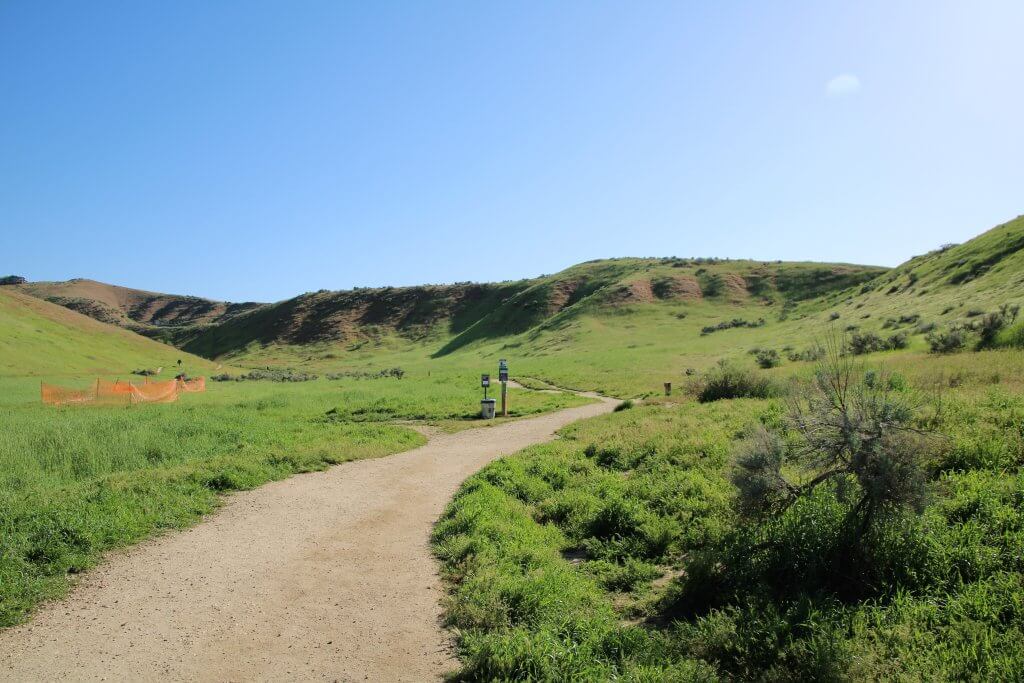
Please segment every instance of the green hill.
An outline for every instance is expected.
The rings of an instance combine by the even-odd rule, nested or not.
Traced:
[[[264,304],[254,303],[229,303],[192,296],[156,293],[78,278],[62,282],[42,282],[18,283],[17,290],[82,313],[100,321],[126,328],[144,335],[167,340],[198,326],[222,322],[242,313],[260,308]]]
[[[195,371],[212,369],[215,364],[166,345],[17,291],[11,286],[0,287],[0,376],[12,377],[59,376],[124,375],[137,368],[173,367],[181,358]]]
[[[273,346],[332,346],[350,350],[363,345],[386,346],[401,343],[432,347],[430,354],[438,358],[479,342],[517,335],[535,329],[556,328],[575,318],[588,315],[616,315],[629,307],[665,304],[704,304],[729,308],[746,306],[765,307],[803,300],[831,290],[857,285],[885,271],[877,268],[831,264],[769,263],[707,259],[648,259],[626,258],[580,264],[554,275],[516,282],[489,284],[463,284],[312,293],[254,310],[217,324],[204,326],[179,339],[186,350],[213,358],[242,358]]]
[[[313,292],[270,305],[201,303],[185,306],[184,298],[145,293],[83,281],[55,285],[25,284],[17,288],[58,301],[61,292],[92,300],[96,306],[75,306],[102,319],[102,307],[120,306],[121,323],[164,338],[192,354],[248,366],[300,366],[318,369],[370,369],[396,365],[427,370],[446,357],[464,369],[494,362],[499,356],[514,359],[516,374],[533,376],[568,386],[634,396],[659,389],[664,381],[679,382],[690,372],[708,367],[722,357],[747,358],[757,348],[775,349],[783,358],[794,357],[825,334],[905,334],[912,350],[924,350],[927,333],[970,322],[1006,303],[1020,303],[1024,289],[1024,219],[1017,218],[961,245],[942,247],[893,269],[843,264],[772,262],[701,258],[619,258],[582,263],[555,274],[520,281]]]

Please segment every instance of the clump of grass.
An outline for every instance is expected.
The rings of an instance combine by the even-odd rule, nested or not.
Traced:
[[[632,409],[634,407],[634,403],[632,399],[628,399],[615,406],[614,412],[620,412],[626,410]]]

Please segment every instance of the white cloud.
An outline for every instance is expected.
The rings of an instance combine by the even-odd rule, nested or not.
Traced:
[[[861,84],[860,80],[856,75],[850,74],[840,74],[828,81],[826,85],[826,94],[834,97],[850,95],[858,92],[861,88]]]

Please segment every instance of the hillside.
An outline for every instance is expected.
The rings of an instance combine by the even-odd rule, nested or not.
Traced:
[[[191,371],[205,371],[213,368],[214,364],[158,342],[28,295],[6,286],[0,288],[0,375],[10,377],[49,376],[125,375],[136,368],[174,367],[178,359],[183,359]]]
[[[74,279],[62,282],[34,282],[17,285],[17,290],[84,314],[99,321],[122,327],[149,336],[167,339],[187,328],[222,322],[243,313],[261,307],[258,303],[232,303],[211,300],[193,296],[158,293],[118,286],[87,279]]]
[[[989,308],[1020,299],[1024,294],[1024,216],[1020,216],[959,245],[946,245],[912,259],[859,288],[836,293],[823,303],[838,305],[860,320],[867,321],[865,314],[870,314],[876,322],[916,316],[936,323],[963,320]]]
[[[679,258],[621,258],[580,263],[556,274],[505,283],[436,285],[312,292],[274,304],[229,304],[141,292],[84,281],[22,285],[18,288],[55,299],[88,299],[87,312],[112,310],[122,324],[158,335],[191,353],[247,366],[302,366],[327,371],[395,366],[431,368],[432,362],[458,353],[457,365],[468,367],[506,357],[515,359],[516,372],[577,388],[600,389],[619,395],[635,395],[658,389],[664,381],[681,382],[688,372],[708,367],[724,357],[747,358],[755,348],[775,348],[783,357],[794,356],[828,333],[906,334],[912,349],[923,350],[928,332],[970,323],[1003,304],[1021,303],[1024,286],[1024,219],[1016,218],[961,245],[946,245],[891,270],[857,265]]]
[[[713,305],[765,307],[803,300],[826,292],[862,283],[880,273],[882,269],[841,264],[770,263],[708,259],[650,259],[626,258],[583,263],[554,275],[513,282],[490,284],[463,284],[312,293],[252,311],[198,330],[182,347],[209,358],[235,357],[271,346],[330,346],[353,352],[364,345],[385,346],[392,342],[434,345],[430,352],[438,358],[479,341],[513,336],[540,327],[557,327],[576,317],[591,314],[616,314],[626,308],[651,304],[708,303]]]

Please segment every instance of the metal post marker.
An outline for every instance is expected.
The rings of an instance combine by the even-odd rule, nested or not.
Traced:
[[[501,383],[501,413],[503,417],[508,415],[507,393],[508,371],[507,361],[504,359],[499,359],[499,380]]]

